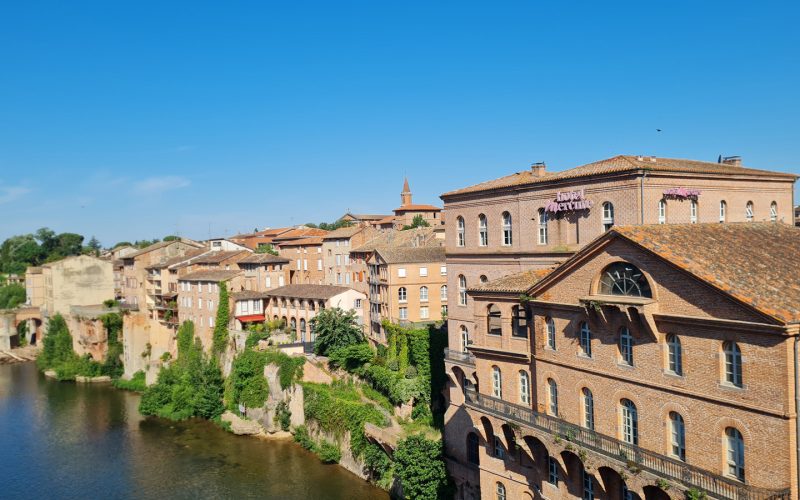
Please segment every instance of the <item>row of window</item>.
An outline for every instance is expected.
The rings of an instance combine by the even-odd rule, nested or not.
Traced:
[[[193,308],[193,301],[192,297],[182,297],[180,301],[180,306],[187,308]],[[210,299],[205,301],[208,311],[213,311],[214,301]],[[198,310],[203,308],[204,301],[202,298],[198,298],[197,305]]]
[[[421,302],[425,302],[428,301],[429,294],[429,290],[427,286],[421,286],[419,289],[419,297]],[[407,302],[407,287],[400,287],[398,290],[398,300],[401,304]],[[443,284],[440,288],[440,298],[443,302],[447,300],[447,286]]]
[[[722,343],[722,350],[724,362],[724,382],[735,387],[743,387],[742,362],[741,348],[734,342],[727,341]],[[683,363],[683,350],[681,342],[678,336],[674,334],[668,334],[665,339],[667,350],[667,371],[675,375],[683,376],[684,372]],[[628,328],[623,326],[619,330],[617,346],[618,346],[618,359],[620,363],[630,366],[634,366],[634,349],[635,341]],[[578,331],[580,354],[586,357],[592,357],[592,334],[588,322],[580,322]],[[554,321],[548,316],[545,320],[546,330],[546,347],[552,350],[556,350],[556,333]]]
[[[503,212],[501,217],[502,221],[500,239],[502,246],[511,246],[513,241],[512,220],[512,215],[508,212]],[[487,217],[482,213],[478,218],[478,230],[479,238],[478,242],[479,246],[488,246],[489,242],[489,234]],[[466,242],[465,233],[465,225],[464,218],[460,216],[457,219],[457,246],[464,247]]]
[[[189,292],[193,291],[202,292],[205,285],[201,282],[198,282],[196,285],[191,282],[181,281],[180,284],[181,291]],[[208,293],[218,293],[218,284],[215,282],[206,282],[206,289]]]
[[[667,215],[667,201],[663,199],[658,202],[658,222],[662,224],[666,223]],[[690,200],[690,223],[696,223],[698,219],[698,200]],[[727,204],[725,200],[719,201],[719,222],[727,222]],[[754,205],[752,201],[747,201],[745,208],[745,219],[749,222],[754,220]],[[770,220],[774,222],[778,220],[778,211],[777,202],[773,201],[770,205]]]
[[[301,271],[299,270],[308,271],[308,259],[296,259],[296,270]],[[323,268],[323,263],[322,259],[317,259],[317,270],[322,272]]]
[[[407,272],[406,268],[397,268],[397,275],[399,278],[403,278],[407,277]],[[428,277],[428,267],[419,267],[419,277]],[[440,276],[447,276],[447,270],[446,266],[440,266]]]

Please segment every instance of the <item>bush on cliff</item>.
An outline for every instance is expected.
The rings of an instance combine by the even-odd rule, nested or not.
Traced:
[[[311,321],[312,325],[317,335],[314,350],[316,354],[327,356],[332,350],[366,342],[364,335],[357,323],[355,311],[345,311],[338,307],[321,310]]]
[[[440,498],[451,498],[452,495],[447,496],[448,482],[446,468],[442,452],[442,445],[440,441],[430,440],[420,435],[413,435],[399,442],[394,454],[395,470],[396,475],[400,479],[405,497],[417,500],[436,500]]]
[[[91,355],[78,356],[73,349],[73,340],[63,316],[56,314],[51,319],[48,325],[47,333],[43,341],[43,349],[37,360],[37,365],[42,371],[51,369],[55,371],[58,380],[74,380],[78,376],[94,377],[111,373],[106,373],[103,365],[92,360]]]

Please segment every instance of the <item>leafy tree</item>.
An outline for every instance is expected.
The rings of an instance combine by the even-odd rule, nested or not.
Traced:
[[[312,223],[306,223],[305,226],[312,228],[318,228],[323,230],[332,231],[344,227],[348,227],[353,225],[352,222],[340,219],[332,223],[322,222],[318,224]]]
[[[441,442],[427,439],[421,435],[413,435],[399,442],[394,454],[395,466],[395,471],[401,482],[405,497],[417,500],[436,500],[442,498],[447,498],[446,491],[448,485],[446,467],[443,459]]]
[[[86,246],[93,251],[96,255],[99,254],[99,253],[102,248],[102,246],[99,241],[95,236],[92,236]]]
[[[168,235],[163,238],[162,241],[166,242],[171,241],[175,241],[180,240],[180,237],[176,235]]]
[[[229,297],[226,282],[219,282],[219,304],[218,304],[216,320],[214,327],[213,340],[213,352],[217,356],[223,352],[227,345],[229,335],[228,331],[230,311],[229,308]]]
[[[357,323],[355,311],[344,311],[338,307],[323,310],[311,320],[314,331],[318,334],[314,348],[315,354],[326,355],[332,350],[366,342],[365,336]]]
[[[402,230],[407,230],[416,228],[421,227],[429,227],[430,225],[423,217],[421,214],[416,214],[412,220],[412,224],[404,226]]]
[[[126,241],[122,241],[115,244],[112,249],[115,249],[124,246],[133,246],[130,242]]]
[[[0,309],[12,309],[25,302],[26,298],[26,290],[22,285],[16,284],[10,284],[0,288]]]
[[[72,338],[68,329],[66,322],[61,314],[56,314],[50,319],[47,329],[47,333],[43,341],[43,348],[42,352],[37,359],[38,366],[42,369],[50,368],[72,361],[75,356],[73,348]]]
[[[74,233],[62,233],[57,236],[57,246],[54,253],[60,258],[82,254],[84,236]]]
[[[261,253],[261,254],[265,253],[277,256],[279,255],[279,253],[274,247],[272,244],[259,244],[255,251],[255,253]]]

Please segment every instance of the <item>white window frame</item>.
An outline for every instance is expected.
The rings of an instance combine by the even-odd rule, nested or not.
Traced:
[[[547,211],[543,208],[538,209],[538,245],[548,245],[548,218]]]
[[[496,366],[492,366],[492,393],[493,397],[498,398],[502,398],[502,374],[500,368]]]
[[[479,217],[479,243],[478,241],[479,246],[484,247],[488,246],[488,221],[487,217],[482,213]]]
[[[458,216],[457,219],[457,238],[456,245],[459,247],[465,247],[465,223],[463,217]]]
[[[404,278],[407,276],[406,269],[407,268],[397,268],[398,278]]]
[[[429,298],[429,291],[427,286],[421,286],[419,290],[420,298],[420,302],[428,302]]]
[[[419,270],[419,276],[422,277],[427,277],[428,275],[428,268],[426,267],[420,267]]]
[[[690,199],[690,222],[693,223],[697,223],[698,219],[698,204],[697,200],[692,199],[691,201]]]
[[[745,216],[746,214],[746,221],[751,223],[754,219],[754,206],[753,202],[749,201],[748,201],[746,205]]]
[[[505,212],[501,215],[502,225],[502,241],[501,239],[502,246],[512,246],[513,242],[513,219],[510,212]]]
[[[530,405],[530,378],[528,373],[523,370],[519,370],[519,391],[520,403],[526,405]]]
[[[558,387],[557,383],[554,379],[550,378],[547,381],[548,395],[547,393],[548,410],[548,414],[552,416],[558,416]]]
[[[666,212],[667,206],[666,200],[662,199],[658,201],[658,223],[661,224],[665,224],[666,222]]]

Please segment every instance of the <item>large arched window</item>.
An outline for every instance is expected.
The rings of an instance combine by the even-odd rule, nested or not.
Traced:
[[[683,375],[682,366],[682,348],[680,340],[676,334],[668,334],[666,338],[668,357],[668,370],[674,374],[679,375]]]
[[[488,223],[487,218],[484,214],[480,214],[478,218],[479,226],[479,246],[488,246]]]
[[[604,231],[608,231],[614,224],[614,207],[612,203],[608,202],[604,202],[602,205],[602,222]]]
[[[547,338],[546,339],[547,347],[554,350],[556,349],[556,334],[554,321],[549,317],[545,319],[546,330],[546,334]]]
[[[553,416],[558,416],[558,390],[557,383],[553,379],[549,378],[547,379],[548,391],[548,413]]]
[[[496,499],[499,500],[506,500],[506,491],[505,487],[502,483],[498,482],[496,484]]]
[[[629,444],[638,445],[638,413],[635,404],[631,401],[627,399],[622,399],[620,403],[621,405],[621,439]]]
[[[499,459],[505,459],[505,450],[502,443],[500,439],[497,435],[493,435],[494,451],[494,456]]]
[[[541,245],[546,245],[548,242],[548,232],[547,228],[548,216],[546,211],[543,207],[538,210],[538,243]]]
[[[426,286],[421,286],[419,291],[420,297],[420,301],[423,302],[427,302],[428,300],[428,287]]]
[[[719,206],[719,222],[726,222],[727,212],[727,205],[725,201],[721,199]]]
[[[663,199],[658,202],[658,224],[662,224],[666,223],[666,215],[667,205],[666,200]]]
[[[498,398],[502,398],[502,376],[500,368],[496,366],[492,366],[492,392],[494,397]]]
[[[584,425],[587,429],[594,430],[594,405],[593,394],[591,390],[585,387],[584,387],[581,392],[583,412],[583,421]]]
[[[745,462],[744,443],[742,435],[736,428],[729,427],[725,429],[726,445],[726,455],[727,469],[726,474],[741,481],[745,481]]]
[[[512,246],[512,218],[510,212],[503,212],[502,217],[502,244],[505,246]]]
[[[296,318],[292,317],[290,320],[290,327],[292,331],[296,331],[297,323],[297,322]]]
[[[457,219],[457,246],[461,247],[465,247],[465,223],[463,217],[459,216]]]
[[[690,203],[690,222],[693,223],[697,223],[698,217],[698,204],[697,200],[691,200]]]
[[[748,201],[746,205],[746,221],[750,222],[753,221],[754,217],[754,206],[752,201]]]
[[[512,309],[512,335],[516,337],[521,337],[526,338],[528,335],[528,316],[527,309],[523,306],[514,306]]]
[[[466,278],[462,275],[458,275],[459,293],[459,305],[463,306],[467,306],[467,285]]]
[[[305,319],[301,317],[300,322],[300,331],[302,336],[305,337],[306,332],[306,328],[307,324]]]
[[[400,287],[398,290],[398,298],[399,302],[407,302],[407,289],[404,287]]]
[[[737,344],[733,342],[725,342],[723,345],[724,358],[725,362],[725,381],[729,384],[738,387],[742,387],[742,360],[741,351]]]
[[[620,328],[619,335],[619,347],[620,361],[632,367],[634,363],[633,354],[633,345],[634,341],[629,329],[624,326]]]
[[[591,331],[588,323],[584,321],[580,323],[580,329],[579,333],[580,341],[580,345],[582,354],[588,357],[592,357],[591,336]]]
[[[773,222],[777,221],[778,216],[777,207],[777,202],[773,201],[770,206],[770,220]]]
[[[652,291],[646,277],[637,267],[629,263],[623,262],[615,262],[606,267],[600,276],[599,293],[606,295],[618,295],[644,297],[652,298]]]
[[[525,405],[530,404],[530,381],[528,373],[523,370],[519,370],[519,392],[520,402]]]
[[[467,436],[467,456],[468,462],[475,465],[479,465],[479,439],[476,433],[470,432]]]
[[[686,460],[685,453],[685,428],[684,421],[681,415],[676,412],[669,412],[670,440],[671,444],[670,449],[670,454],[674,457],[684,461]]]
[[[461,342],[462,352],[467,353],[468,351],[469,339],[468,330],[465,325],[461,325],[460,330],[461,338]]]
[[[502,322],[500,309],[494,304],[490,304],[487,309],[487,333],[491,335],[502,335]]]

